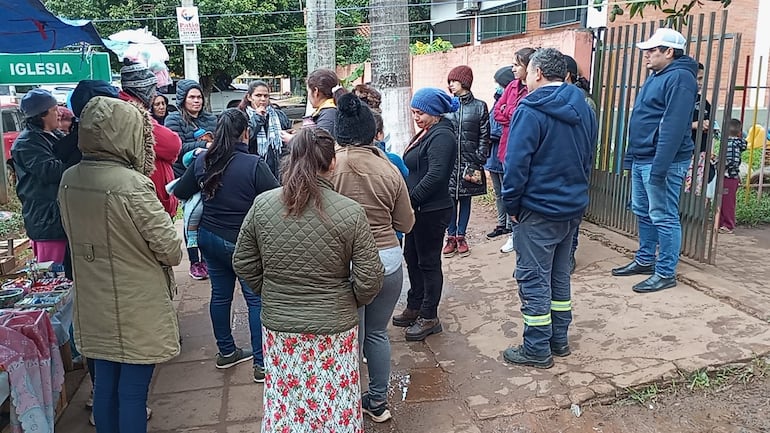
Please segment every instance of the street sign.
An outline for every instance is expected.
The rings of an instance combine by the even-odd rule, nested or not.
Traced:
[[[198,8],[193,6],[181,7],[176,8],[177,12],[178,28],[180,43],[184,45],[199,44],[201,43],[201,37]]]
[[[79,53],[36,53],[34,54],[0,54],[0,84],[17,85],[58,84],[76,83],[84,79],[94,79],[111,81],[111,73],[108,53],[95,53],[84,56]]]

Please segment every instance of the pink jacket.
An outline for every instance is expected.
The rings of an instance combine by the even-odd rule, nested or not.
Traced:
[[[509,129],[513,114],[520,101],[527,95],[528,91],[526,84],[518,79],[514,79],[506,87],[501,97],[495,105],[494,112],[494,119],[503,126],[498,151],[498,157],[504,166],[509,133]]]

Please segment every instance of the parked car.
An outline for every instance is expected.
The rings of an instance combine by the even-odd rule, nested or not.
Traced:
[[[38,86],[42,89],[49,91],[56,99],[59,105],[66,105],[68,95],[75,89],[76,85],[71,85],[64,84],[60,85],[44,85]]]
[[[5,161],[7,169],[7,173],[9,185],[15,185],[15,173],[11,156],[11,148],[14,142],[24,127],[24,117],[18,105],[14,104],[4,104],[0,106],[0,111],[2,119],[2,129],[4,152]]]
[[[209,99],[210,107],[214,114],[218,114],[229,108],[237,107],[246,93],[246,91],[238,89],[229,84],[225,90],[220,89],[217,85],[214,85]],[[176,106],[176,80],[173,83],[161,89],[163,94],[168,98],[170,105]]]

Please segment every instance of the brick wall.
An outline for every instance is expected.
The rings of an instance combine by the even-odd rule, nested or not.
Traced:
[[[581,71],[587,75],[590,67],[593,37],[590,31],[560,28],[548,31],[527,33],[513,38],[490,42],[475,46],[465,46],[456,48],[446,53],[436,53],[411,57],[412,91],[425,87],[447,88],[446,74],[454,67],[460,65],[468,65],[473,69],[474,79],[472,90],[477,97],[484,100],[490,105],[493,101],[493,94],[495,87],[494,74],[500,67],[512,65],[514,51],[526,47],[552,47],[575,57]],[[338,66],[337,72],[340,77],[348,77],[357,65]],[[370,67],[367,65],[364,77],[355,83],[371,81]],[[536,21],[539,27],[539,15]]]
[[[759,1],[769,0],[742,0],[734,2],[727,8],[728,16],[726,27],[726,34],[742,33],[742,40],[736,82],[736,86],[742,86],[747,68],[746,56],[750,54],[753,58],[757,24],[757,12]],[[720,2],[704,1],[702,7],[695,7],[691,12],[697,16],[695,22],[689,24],[693,29],[693,35],[698,22],[697,15],[702,13],[706,15],[704,21],[704,38],[708,33],[711,12],[717,12],[714,30],[714,34],[718,34],[721,28],[721,17],[723,9]],[[644,18],[637,17],[630,19],[628,11],[623,15],[617,17],[614,23],[608,23],[609,28],[619,28],[627,25],[660,20],[665,18],[666,14],[648,7],[644,14]],[[733,45],[731,40],[726,40],[725,47],[725,52],[722,58],[722,70],[720,74],[720,106],[724,105],[729,75],[731,50]],[[710,81],[712,89],[714,84],[718,59],[715,42],[713,46],[711,65],[712,77]],[[738,117],[744,91],[739,90],[734,92],[734,117]],[[698,61],[706,64],[706,44],[702,43]],[[770,59],[764,59],[763,73],[770,78]],[[749,98],[747,93],[747,107],[753,107],[753,99]],[[756,76],[749,82],[749,86],[756,86]],[[695,56],[695,46],[690,46],[690,55]],[[767,100],[759,102],[761,107],[767,107]],[[707,98],[712,100],[711,89]],[[687,29],[682,32],[687,36]],[[752,66],[748,65],[750,71]]]

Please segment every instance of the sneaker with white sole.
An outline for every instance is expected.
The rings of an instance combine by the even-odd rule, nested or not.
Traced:
[[[217,354],[216,359],[216,369],[226,369],[246,361],[253,359],[253,353],[250,351],[244,350],[240,348],[236,348],[236,350],[232,354],[225,356],[219,353]]]
[[[392,415],[388,407],[387,401],[381,402],[374,407],[368,393],[363,393],[361,402],[362,406],[362,411],[366,414],[370,416],[374,422],[381,423],[386,421],[392,418]]]
[[[500,249],[501,253],[510,253],[514,251],[513,238],[509,236],[506,242]]]

